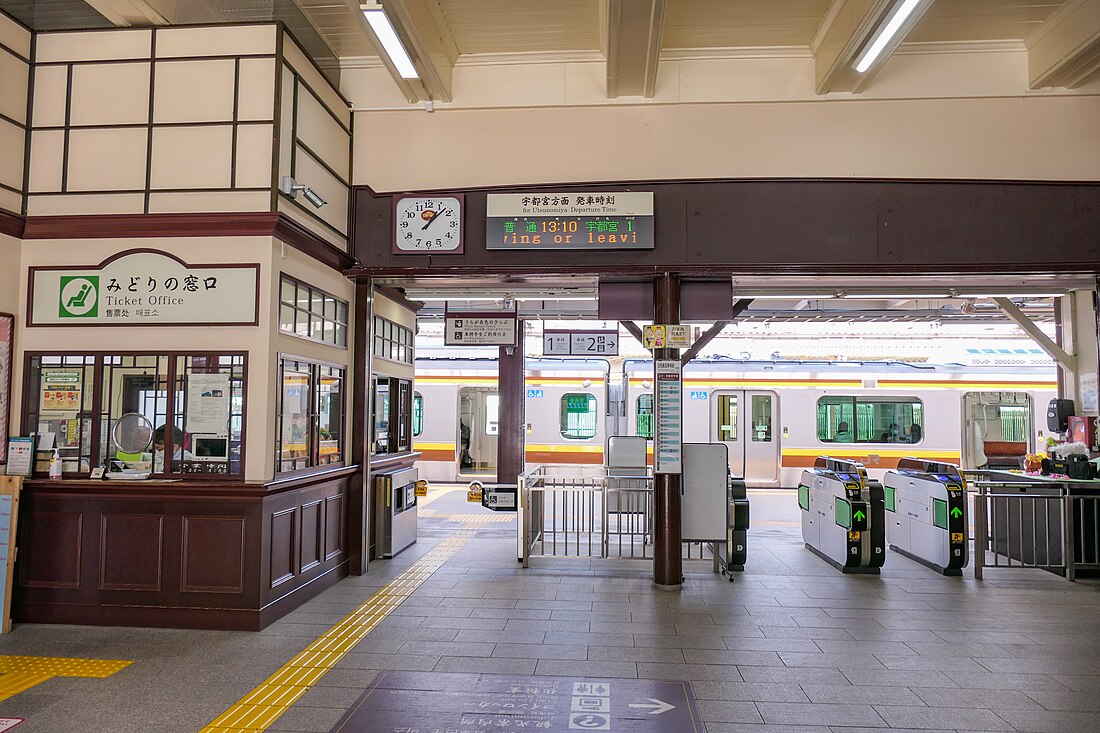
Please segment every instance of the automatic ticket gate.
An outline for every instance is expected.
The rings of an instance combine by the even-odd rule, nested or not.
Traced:
[[[892,550],[928,566],[946,575],[959,576],[968,561],[966,484],[956,465],[912,458],[899,459],[898,469],[887,472],[884,479],[887,520],[887,538]]]
[[[798,491],[804,541],[809,549],[845,573],[878,573],[885,560],[885,526],[884,493],[882,485],[869,477],[862,463],[819,456],[813,468],[804,471]]]

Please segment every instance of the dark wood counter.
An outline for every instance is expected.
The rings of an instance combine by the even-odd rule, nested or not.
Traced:
[[[362,485],[358,466],[342,467],[263,484],[210,480],[154,481],[26,480],[21,497],[12,616],[16,622],[62,623],[240,630],[260,630],[348,575],[348,507],[354,490]]]

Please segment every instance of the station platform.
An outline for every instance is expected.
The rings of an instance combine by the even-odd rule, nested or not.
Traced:
[[[490,512],[465,501],[464,493],[434,491],[422,507],[419,542],[393,560],[372,562],[369,574],[345,580],[260,633],[245,633],[21,624],[0,639],[0,718],[24,718],[16,733],[207,733],[241,731],[416,733],[504,730],[489,713],[452,724],[455,702],[479,693],[487,709],[527,688],[546,695],[609,688],[609,704],[633,711],[604,728],[594,713],[573,728],[618,731],[848,733],[870,729],[998,731],[1090,731],[1100,722],[1100,583],[1072,582],[1037,570],[998,570],[976,582],[969,567],[961,578],[947,578],[894,554],[878,576],[843,576],[804,549],[799,531],[798,508],[793,491],[754,491],[750,562],[733,584],[710,572],[710,562],[689,562],[681,593],[657,591],[640,562],[535,558],[527,571],[516,564],[514,515]],[[364,703],[364,692],[374,683],[380,691]],[[568,730],[554,727],[517,726],[517,730]]]

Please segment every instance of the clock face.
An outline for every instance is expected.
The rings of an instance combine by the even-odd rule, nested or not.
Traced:
[[[458,254],[463,252],[463,197],[458,195],[443,196],[409,196],[396,199],[394,206],[394,253],[453,253]]]

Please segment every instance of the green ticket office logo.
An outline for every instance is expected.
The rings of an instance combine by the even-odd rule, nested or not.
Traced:
[[[98,318],[98,296],[99,276],[60,276],[59,318]]]

